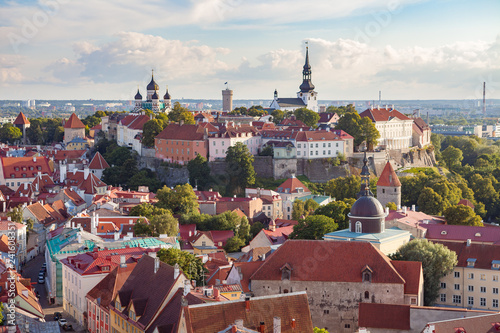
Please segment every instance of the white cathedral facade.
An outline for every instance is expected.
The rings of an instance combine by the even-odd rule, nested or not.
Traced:
[[[148,109],[154,112],[170,112],[171,108],[172,108],[171,97],[168,91],[168,87],[167,87],[165,95],[163,96],[163,100],[160,100],[158,95],[159,87],[154,78],[153,73],[151,80],[146,89],[147,91],[146,100],[144,100],[138,89],[136,94],[134,98],[135,100],[134,112],[138,112],[144,109]]]
[[[308,47],[306,47],[306,56],[305,63],[303,67],[303,81],[299,88],[300,90],[297,94],[297,98],[280,98],[279,99],[277,89],[274,93],[274,97],[273,101],[270,106],[271,109],[278,109],[284,111],[292,111],[299,108],[306,108],[314,111],[319,112],[317,96],[318,96],[317,92],[314,90],[315,88],[314,84],[312,83],[311,76],[312,73],[310,63],[309,65]]]

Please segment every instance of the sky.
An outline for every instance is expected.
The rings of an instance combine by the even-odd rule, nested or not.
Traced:
[[[220,99],[226,82],[234,92],[233,99],[271,99],[276,88],[280,97],[295,97],[301,83],[306,44],[309,48],[313,82],[320,100],[377,100],[381,90],[383,99],[394,100],[419,99],[482,99],[482,82],[487,84],[487,98],[500,98],[500,1],[496,0],[270,0],[79,0],[0,0],[0,100],[35,99],[132,99],[138,89],[144,95],[153,70],[162,97],[167,87],[173,99]]]

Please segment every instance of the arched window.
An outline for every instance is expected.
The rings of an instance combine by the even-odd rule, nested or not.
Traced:
[[[357,221],[355,224],[355,232],[358,233],[362,233],[362,225],[360,221]]]
[[[365,291],[364,296],[365,299],[369,299],[370,296],[368,291]]]

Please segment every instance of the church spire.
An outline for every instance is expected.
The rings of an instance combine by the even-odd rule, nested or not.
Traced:
[[[311,67],[309,62],[308,47],[307,45],[306,47],[306,54],[305,63],[303,67],[303,81],[299,88],[301,92],[309,92],[313,91],[315,87],[312,82],[311,79],[312,74]]]
[[[369,181],[370,175],[369,169],[367,165],[368,160],[367,159],[366,152],[365,150],[364,154],[362,171],[361,172],[361,186],[360,191],[357,196],[358,196],[358,198],[362,196],[373,196],[373,193],[371,192],[369,187],[370,183]]]

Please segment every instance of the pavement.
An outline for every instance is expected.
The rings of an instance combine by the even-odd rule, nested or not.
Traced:
[[[74,332],[82,333],[87,332],[80,324],[67,313],[63,309],[62,305],[49,305],[48,295],[46,288],[44,284],[38,284],[38,275],[40,271],[45,260],[44,256],[40,254],[30,261],[24,266],[21,268],[22,272],[22,276],[26,278],[30,278],[35,290],[40,294],[39,301],[41,305],[45,315],[45,319],[47,322],[54,321],[53,317],[55,312],[59,312],[63,314],[63,318],[64,318],[73,326]],[[65,332],[61,327],[59,332]]]

